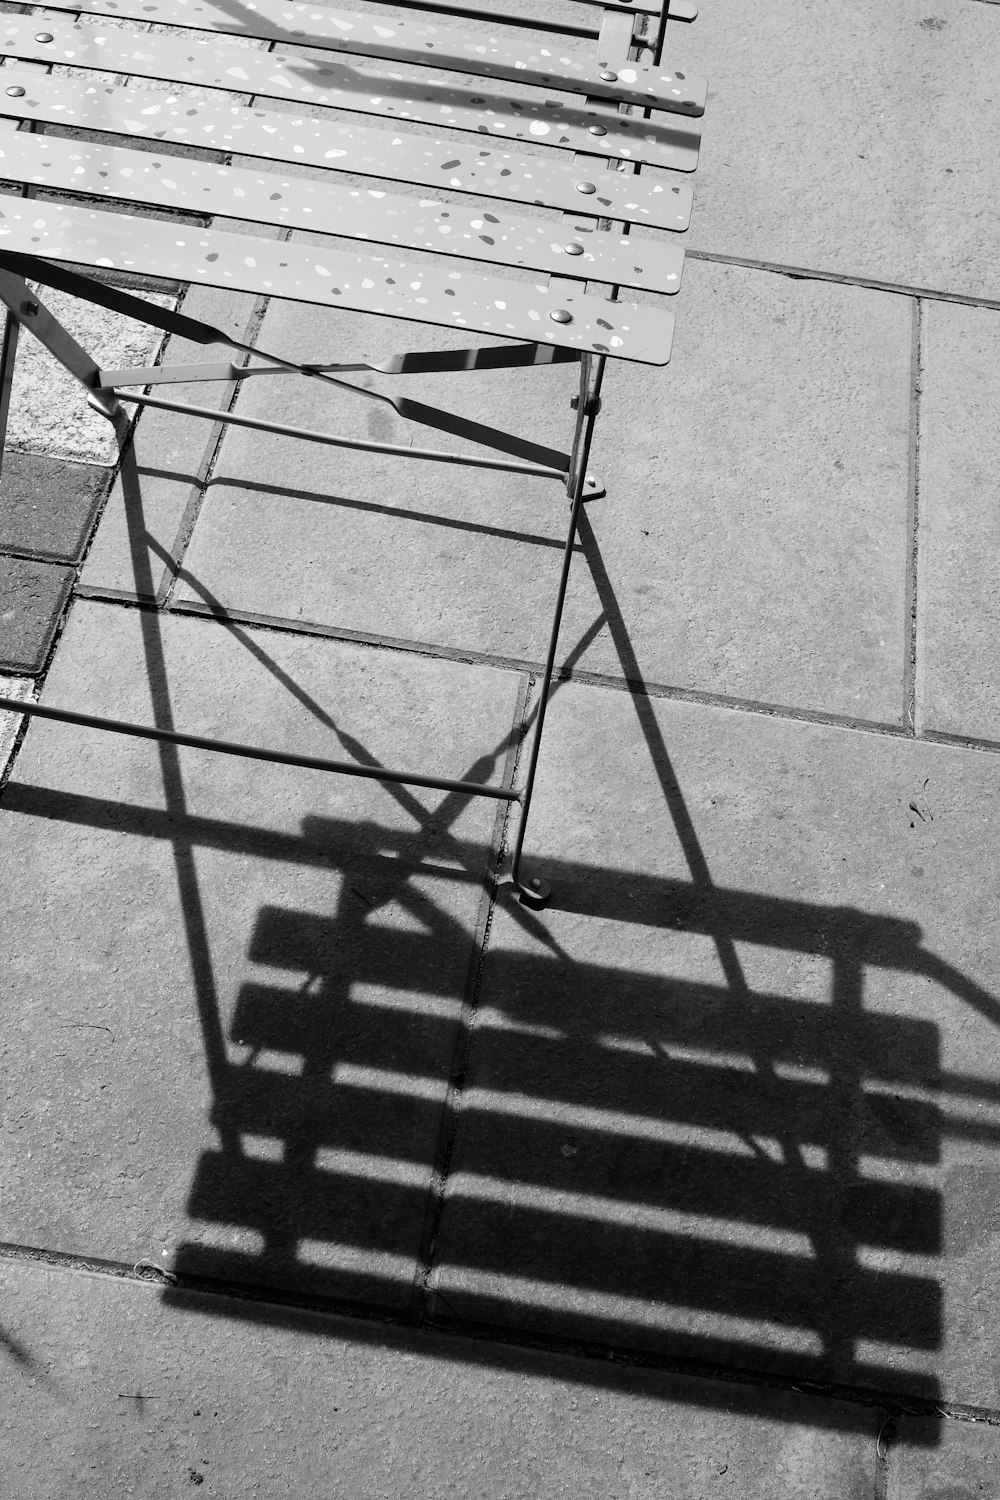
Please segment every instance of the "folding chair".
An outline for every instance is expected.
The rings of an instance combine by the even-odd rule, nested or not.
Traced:
[[[692,195],[683,176],[697,165],[705,83],[662,64],[668,18],[694,19],[690,0],[538,0],[538,15],[525,15],[523,0],[440,0],[367,6],[362,13],[294,0],[49,0],[44,13],[0,15],[0,112],[22,124],[0,139],[0,177],[18,188],[0,196],[0,297],[8,310],[0,361],[0,456],[19,329],[26,328],[83,384],[91,403],[129,437],[127,407],[158,407],[333,445],[552,478],[571,502],[551,627],[523,780],[500,786],[286,753],[0,697],[0,709],[268,761],[497,799],[521,805],[511,875],[522,900],[537,908],[550,894],[546,880],[522,872],[522,853],[581,504],[603,491],[588,465],[607,358],[665,365],[675,322],[667,309],[618,299],[619,288],[672,295],[679,289],[683,254],[674,237],[688,227]],[[178,312],[159,309],[105,278],[108,272],[198,283],[499,336],[504,344],[459,351],[402,353],[376,367],[391,375],[525,367],[562,362],[579,363],[579,394],[570,450],[565,453],[419,402],[360,389],[341,378],[364,363],[294,364]],[[156,395],[161,385],[194,379],[234,381],[290,371],[390,403],[402,417],[494,450],[490,459],[303,430]],[[255,362],[103,370],[46,308],[29,279],[202,344],[222,343]],[[363,240],[357,254],[197,227],[169,218],[175,209]],[[249,94],[250,106],[135,87],[136,77]],[[344,173],[432,188],[434,201],[351,186]],[[80,15],[156,24],[157,32],[80,23]],[[201,155],[164,155],[134,146],[138,140],[201,148]],[[502,278],[504,265],[542,274],[544,284]],[[518,214],[519,203],[561,211],[562,221]],[[408,122],[448,127],[445,142],[408,128]],[[379,71],[392,63],[419,64],[419,77]],[[433,262],[406,263],[406,249],[434,250]],[[231,154],[259,159],[259,171],[227,165]],[[305,118],[274,107],[276,99],[310,107]],[[292,163],[319,170],[309,177],[282,173]],[[374,117],[371,127],[344,120],[342,111]],[[38,64],[83,70],[56,77]],[[71,267],[101,268],[99,281]],[[519,153],[518,140],[547,149]],[[435,80],[435,68],[465,78]]]

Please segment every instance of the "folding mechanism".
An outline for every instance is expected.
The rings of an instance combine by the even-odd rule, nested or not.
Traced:
[[[604,491],[589,462],[607,359],[664,365],[669,359],[675,318],[659,299],[678,291],[692,195],[683,175],[696,167],[705,82],[666,65],[667,20],[694,18],[691,0],[568,0],[555,20],[542,0],[533,18],[507,0],[485,6],[472,0],[401,0],[405,20],[369,4],[363,10],[272,0],[48,0],[47,14],[0,16],[0,51],[7,56],[0,111],[21,126],[0,138],[0,177],[20,191],[0,194],[0,299],[8,311],[0,357],[0,455],[19,331],[31,331],[75,378],[125,443],[131,430],[126,408],[148,405],[324,444],[555,479],[570,505],[536,713],[520,781],[500,786],[284,753],[0,697],[0,708],[171,743],[385,781],[443,789],[521,804],[511,875],[524,903],[540,907],[550,894],[543,876],[524,874],[522,853],[581,504]],[[372,363],[343,357],[305,365],[242,343],[218,328],[136,297],[107,274],[132,273],[404,319],[503,339],[487,348],[403,353]],[[293,373],[390,406],[404,419],[478,444],[489,456],[407,446],[293,427],[160,395],[173,382],[275,378]],[[344,377],[370,371],[402,377],[449,371],[522,368],[527,392],[533,367],[557,363],[580,367],[573,433],[565,452],[401,395],[370,390]],[[239,357],[186,365],[103,370],[45,306],[52,287],[202,345],[227,347]],[[229,233],[211,225],[215,216],[338,238],[330,247]],[[228,91],[213,102],[140,86],[143,79]],[[156,34],[87,24],[81,15],[155,22]],[[363,185],[365,177],[433,191],[430,198]],[[39,72],[39,63],[82,70],[59,77]],[[158,141],[188,149],[180,156],[145,148]],[[493,273],[504,267],[531,272],[529,281]],[[449,132],[445,140],[419,131],[429,123]],[[252,97],[250,106],[230,102],[233,89]]]

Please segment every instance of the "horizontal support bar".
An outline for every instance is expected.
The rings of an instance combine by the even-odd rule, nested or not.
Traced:
[[[310,365],[272,364],[256,366],[238,366],[228,362],[173,366],[147,366],[100,370],[96,389],[121,386],[204,381],[240,381],[255,375],[313,374],[373,372],[390,375],[421,373],[462,372],[504,368],[541,367],[559,363],[579,362],[580,356],[577,352],[546,345],[506,345],[493,348],[461,350],[418,351],[389,356],[382,360]],[[225,342],[225,336],[220,333],[217,341]]]
[[[156,741],[244,758],[346,775],[383,782],[424,787],[437,790],[451,791],[503,801],[521,801],[521,789],[496,787],[482,783],[362,766],[354,762],[331,760],[262,748],[121,721],[25,702],[19,699],[0,696],[0,710]]]
[[[566,472],[515,461],[480,457],[441,450],[416,448],[328,434],[313,430],[223,412],[216,408],[208,408],[158,397],[115,391],[118,400],[205,418],[211,420],[332,446],[478,468],[486,468],[544,478],[554,478],[565,484]]]

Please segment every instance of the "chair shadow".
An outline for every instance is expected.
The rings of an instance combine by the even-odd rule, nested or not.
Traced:
[[[600,1354],[578,1378],[614,1385],[627,1381],[622,1354],[709,1376],[792,1383],[929,1404],[940,1396],[933,1356],[943,1347],[942,1202],[929,1170],[940,1162],[947,1100],[998,1102],[996,1089],[942,1070],[939,1027],[922,1017],[865,1008],[865,975],[881,968],[928,979],[996,1023],[1000,1002],[923,947],[920,926],[895,917],[719,887],[708,868],[588,521],[579,536],[602,602],[599,626],[608,625],[686,862],[688,879],[654,878],[566,860],[545,862],[559,912],[709,941],[720,979],[569,958],[543,919],[500,890],[498,919],[477,984],[464,987],[477,943],[440,897],[446,884],[496,892],[495,854],[451,832],[465,799],[451,794],[430,810],[402,785],[384,790],[418,822],[418,831],[310,816],[293,838],[189,814],[177,747],[161,743],[162,812],[8,783],[4,808],[165,840],[173,851],[212,1092],[213,1144],[194,1166],[188,1209],[191,1232],[173,1264],[186,1289],[237,1293],[201,1304],[214,1313],[287,1323],[318,1307],[378,1318],[378,1340],[403,1346],[416,1329],[463,1333],[448,1355],[518,1364],[525,1344]],[[227,1014],[215,982],[195,855],[204,847],[320,866],[340,876],[333,913],[263,906],[247,941],[255,970]],[[747,981],[740,951],[754,944],[821,961],[827,988],[802,995],[789,984],[761,993]],[[231,621],[226,627],[361,764],[375,759],[279,669],[261,640]],[[135,456],[123,425],[122,476],[140,593],[153,585]],[[157,727],[175,727],[159,611],[140,611]],[[706,1381],[684,1385],[683,1399],[727,1405],[732,1390]],[[482,778],[512,753],[504,740],[473,769]],[[997,1131],[967,1124],[966,1138],[995,1142]],[[809,1420],[842,1422],[813,1404]],[[569,675],[583,641],[562,662]]]

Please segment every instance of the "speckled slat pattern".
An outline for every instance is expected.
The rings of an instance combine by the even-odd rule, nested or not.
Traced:
[[[704,79],[628,61],[612,63],[571,49],[555,40],[550,47],[478,33],[474,36],[416,21],[385,20],[325,6],[321,8],[291,0],[258,0],[254,5],[232,0],[216,7],[203,0],[144,0],[141,17],[150,23],[226,33],[309,46],[517,82],[521,86],[564,89],[569,92],[691,115],[703,114],[707,90]],[[112,16],[131,16],[128,0],[52,0],[52,9]]]
[[[577,224],[499,215],[477,207],[456,207],[445,202],[398,197],[378,190],[306,181],[142,152],[96,146],[18,132],[0,143],[0,178],[168,208],[211,212],[258,223],[278,225],[554,273],[572,271],[593,280],[673,294],[679,289],[684,253],[674,245],[596,232],[586,216]]]
[[[363,311],[614,355],[625,360],[664,365],[669,359],[674,320],[669,312],[577,293],[560,284],[552,288],[487,279],[437,265],[422,265],[257,240],[239,235],[0,195],[0,248],[89,266],[117,269]]]
[[[40,32],[37,18],[0,15],[0,53],[7,57],[156,79],[179,80],[202,87],[232,90],[234,85],[260,98],[279,99],[473,132],[687,172],[697,168],[701,129],[693,120],[678,115],[653,118],[615,114],[560,95],[518,99],[358,68],[329,59],[247,49],[227,41],[159,34],[154,38],[118,29],[99,29],[46,19],[46,31]],[[2,113],[15,113],[19,106],[0,94]],[[8,91],[22,81],[12,77],[5,85]]]
[[[527,17],[522,9],[506,0],[493,0],[493,4],[487,7],[470,0],[434,0],[434,12],[509,24],[530,26],[534,29],[545,29],[568,35],[598,35],[600,18],[604,13],[641,14],[659,17],[661,10],[658,0],[572,0],[578,15],[572,21],[554,20],[545,13],[545,0],[539,0],[538,8],[533,16]],[[423,8],[423,0],[396,0],[406,7],[417,9]]]
[[[525,157],[483,148],[439,143],[428,137],[247,108],[239,105],[205,104],[189,95],[169,96],[8,69],[13,88],[24,88],[23,95],[3,100],[9,113],[15,118],[195,146],[210,140],[219,150],[383,178],[389,174],[397,181],[513,202],[539,204],[574,213],[595,205],[602,214],[619,221],[676,231],[687,230],[693,193],[687,183],[608,171],[604,162],[595,161],[584,173],[581,166],[539,156]]]

